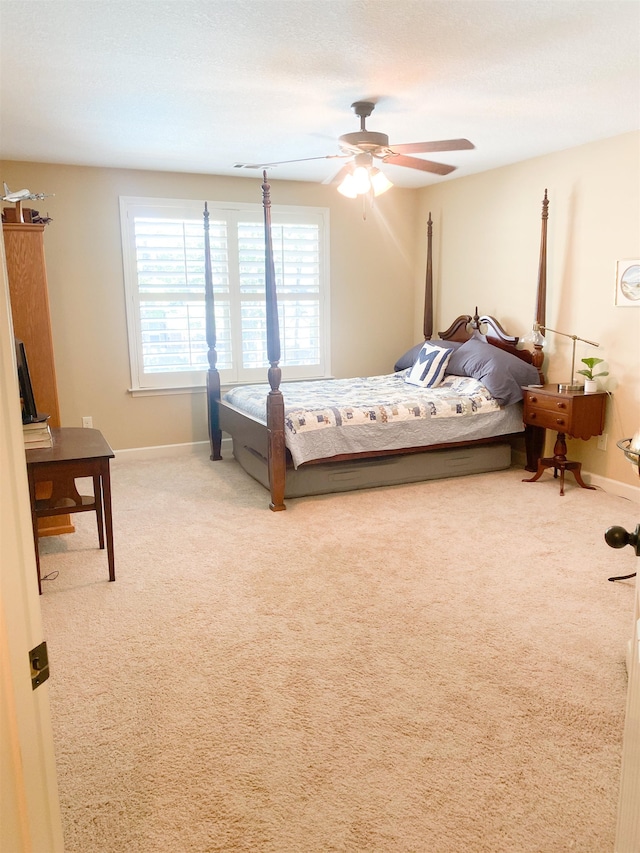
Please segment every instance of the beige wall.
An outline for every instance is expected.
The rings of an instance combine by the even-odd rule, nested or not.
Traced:
[[[0,163],[2,179],[13,189],[28,187],[33,191],[56,194],[32,205],[54,219],[44,231],[55,355],[62,425],[81,426],[81,417],[90,415],[115,449],[151,446],[206,440],[207,432],[204,392],[131,397],[118,203],[120,195],[261,202],[261,178],[235,178],[10,162]],[[339,377],[389,372],[411,334],[413,319],[413,294],[417,231],[414,226],[419,198],[414,190],[396,190],[379,199],[364,221],[360,207],[326,185],[280,182],[272,176],[272,204],[297,204],[330,208],[331,260],[331,363],[333,374]]]
[[[530,328],[534,312],[539,253],[541,200],[546,186],[550,197],[547,325],[600,342],[599,350],[578,343],[577,356],[596,355],[606,358],[611,374],[606,387],[614,393],[608,404],[606,427],[610,442],[607,452],[598,451],[595,442],[569,441],[569,457],[581,459],[588,471],[626,483],[638,483],[614,442],[640,428],[640,309],[614,307],[614,271],[616,259],[640,257],[640,134],[632,133],[466,178],[442,182],[418,191],[395,189],[380,198],[364,222],[358,202],[343,199],[331,186],[272,180],[272,203],[329,207],[331,219],[331,279],[332,371],[339,377],[387,372],[401,352],[421,338],[426,221],[430,209],[433,217],[436,330],[444,328],[460,313],[493,313],[512,334],[523,334]],[[116,449],[196,441],[207,438],[204,393],[133,397],[126,390],[130,387],[118,200],[120,194],[260,202],[260,178],[236,178],[6,162],[0,164],[3,178],[11,187],[56,193],[34,206],[53,217],[45,235],[56,364],[63,425],[80,425],[82,415],[90,415]],[[570,367],[570,340],[548,334],[548,380],[565,381]]]
[[[576,362],[587,355],[605,358],[610,374],[604,386],[613,393],[608,402],[605,429],[608,435],[608,451],[598,451],[596,439],[568,441],[568,457],[582,461],[586,471],[636,486],[639,480],[614,443],[640,429],[640,307],[616,307],[614,301],[616,260],[640,258],[640,133],[631,133],[457,180],[439,183],[421,190],[420,224],[423,229],[430,209],[434,223],[434,274],[436,278],[436,329],[446,327],[458,314],[473,313],[476,305],[481,313],[494,314],[512,334],[523,334],[530,328],[534,316],[539,253],[541,204],[545,187],[549,193],[547,323],[552,328],[599,342],[599,349],[577,342]],[[570,371],[572,341],[548,332],[545,365],[549,382],[567,381]],[[420,337],[420,257],[417,263],[414,338]],[[553,435],[547,434],[547,445],[551,452]]]

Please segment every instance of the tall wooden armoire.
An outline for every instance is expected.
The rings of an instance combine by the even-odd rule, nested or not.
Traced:
[[[18,222],[6,222],[2,224],[14,331],[14,336],[24,342],[38,412],[49,414],[51,427],[60,427],[60,420],[51,327],[44,247],[44,225]],[[70,516],[67,514],[38,520],[40,536],[74,532]]]

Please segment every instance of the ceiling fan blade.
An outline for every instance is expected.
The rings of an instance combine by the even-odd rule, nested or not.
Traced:
[[[468,139],[452,139],[427,142],[412,143],[393,145],[388,146],[393,152],[402,154],[423,153],[442,151],[449,151],[474,149],[475,147]]]
[[[346,164],[335,174],[329,178],[326,179],[321,183],[330,185],[335,184],[339,184],[349,172],[351,168],[351,164]]]
[[[441,175],[446,175],[455,170],[457,167],[418,158],[410,157],[400,154],[396,155],[393,154],[382,157],[383,162],[392,165],[402,166]]]
[[[233,168],[260,169],[280,165],[317,160],[328,159],[341,158],[349,155],[335,154],[330,154],[316,157],[302,158],[283,161],[279,161],[257,164],[235,163]]]

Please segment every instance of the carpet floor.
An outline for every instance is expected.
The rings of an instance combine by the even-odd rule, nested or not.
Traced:
[[[270,513],[267,493],[232,461],[211,463],[203,452],[138,461],[116,458],[112,466],[116,583],[108,583],[106,552],[98,550],[94,514],[75,515],[76,534],[41,540],[44,621],[51,663],[50,693],[66,850],[70,853],[320,853],[326,851],[381,853],[599,853],[613,851],[626,687],[625,657],[631,630],[634,582],[608,583],[606,578],[635,570],[633,550],[613,551],[604,543],[603,532],[612,523],[635,529],[638,505],[604,492],[582,490],[568,480],[564,498],[552,476],[524,485],[520,469],[446,480],[288,501],[287,512]]]

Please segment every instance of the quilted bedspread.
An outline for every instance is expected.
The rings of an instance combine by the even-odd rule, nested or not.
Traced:
[[[504,411],[481,383],[469,377],[448,376],[437,388],[422,388],[405,383],[405,371],[392,374],[352,379],[290,382],[282,385],[285,408],[285,439],[296,467],[306,461],[347,453],[392,449],[499,435],[522,430],[521,410],[515,405],[506,408],[518,410],[515,417],[500,417],[500,413]],[[265,384],[235,388],[223,395],[226,402],[263,421],[266,417],[266,402],[269,386]]]

